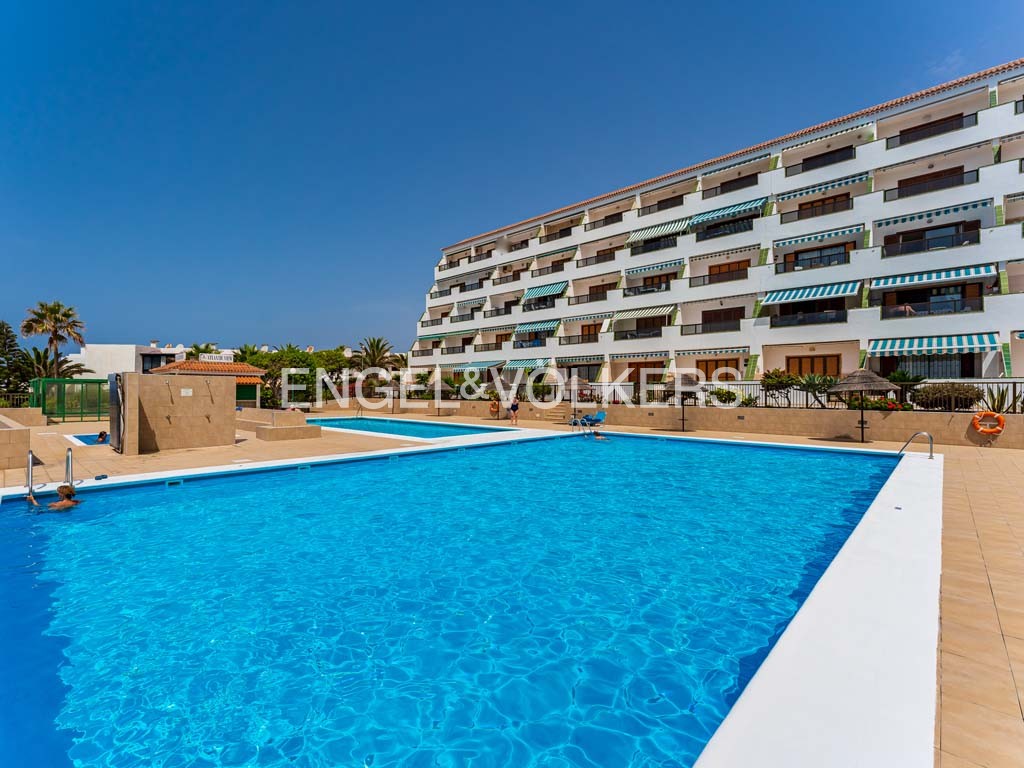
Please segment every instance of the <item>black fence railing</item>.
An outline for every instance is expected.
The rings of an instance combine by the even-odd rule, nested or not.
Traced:
[[[723,194],[757,185],[759,180],[759,174],[751,174],[746,176],[741,177],[724,182],[718,186],[709,188],[702,191],[702,199],[706,199],[716,197]]]
[[[490,258],[494,255],[494,251],[488,251],[483,253],[473,255],[469,259],[469,263],[474,263],[482,261]]]
[[[448,296],[452,294],[452,289],[448,288],[449,289],[442,289],[433,291],[429,293],[430,298],[438,298]]]
[[[511,244],[508,250],[511,252],[522,250],[529,247],[529,240],[524,240],[519,242]]]
[[[459,354],[465,352],[469,349],[469,345],[459,345],[461,346],[448,347],[444,347],[441,349],[442,355]]]
[[[978,121],[977,113],[964,115],[959,115],[936,121],[914,128],[903,131],[898,135],[886,139],[886,150],[965,128],[976,126]]]
[[[972,170],[960,174],[941,177],[902,185],[895,188],[886,189],[883,196],[885,201],[900,199],[930,192],[953,188],[977,182],[979,178],[978,170]]]
[[[572,335],[559,337],[559,345],[571,345],[598,342],[599,338],[599,334],[581,334],[579,335]]]
[[[671,287],[671,279],[665,281],[651,284],[624,288],[622,293],[623,297],[629,297],[669,291]]]
[[[787,177],[853,159],[856,155],[856,147],[848,146],[808,158],[798,163],[785,167],[785,173]]]
[[[443,323],[443,318],[434,318],[436,319],[422,320],[419,322],[420,327],[430,327],[439,325]]]
[[[779,262],[775,264],[775,274],[780,274],[845,264],[850,262],[849,252],[844,249],[843,251]]]
[[[952,296],[936,296],[933,300],[926,302],[900,303],[895,305],[881,306],[881,319],[887,319],[917,317],[923,317],[973,311],[983,311],[984,307],[983,297],[970,297],[964,298]]]
[[[677,244],[677,239],[674,235],[670,237],[665,237],[654,240],[649,240],[630,247],[630,252],[633,256],[675,247]]]
[[[898,243],[883,245],[881,254],[883,258],[924,252],[932,250],[966,246],[980,243],[980,230],[971,230],[948,235],[935,236],[914,240],[909,240]]]
[[[734,320],[715,321],[693,324],[685,324],[680,326],[680,331],[682,335],[692,335],[721,332],[736,331],[740,330],[742,320],[736,319]]]
[[[585,224],[584,229],[585,231],[589,231],[616,223],[620,223],[623,219],[623,212],[617,212],[619,213],[609,214],[602,218]]]
[[[531,270],[531,276],[541,276],[554,273],[563,272],[565,268],[566,261],[562,261],[554,263],[549,266]]]
[[[574,296],[570,296],[568,299],[568,304],[573,305],[606,300],[608,296],[607,292],[600,292],[596,293],[591,293]]]
[[[549,337],[545,337],[541,338],[524,340],[513,340],[513,348],[516,349],[533,348],[545,346]]]
[[[501,307],[483,311],[483,318],[488,318],[498,316],[508,315],[512,313],[512,307]]]
[[[474,351],[478,352],[487,351],[494,351],[499,350],[503,347],[501,342],[494,342],[490,343],[474,344]]]
[[[452,316],[449,319],[450,323],[455,323],[471,321],[474,317],[474,313],[471,312]]]
[[[433,355],[435,351],[434,349],[422,349],[418,350],[412,350],[411,353],[412,357],[424,357]]]
[[[512,273],[512,274],[493,279],[491,284],[494,286],[506,284],[517,281],[519,280],[526,270],[521,270]]]
[[[753,218],[749,218],[742,220],[711,225],[706,229],[696,232],[696,241],[699,242],[727,235],[750,231],[753,229]]]
[[[445,263],[438,266],[438,271],[445,271],[456,268],[461,264],[463,260],[457,260],[459,261],[449,262]]]
[[[651,328],[647,329],[640,329],[620,330],[614,331],[614,340],[627,340],[640,339],[657,338],[662,336],[662,328]]]
[[[522,305],[522,311],[527,312],[536,311],[544,309],[549,309],[555,307],[555,301],[553,297],[546,298],[536,301],[526,303]]]
[[[692,277],[689,278],[689,287],[696,287],[740,280],[745,280],[748,276],[748,270],[744,269],[735,271],[722,272]]]
[[[657,212],[681,206],[684,204],[685,195],[676,195],[643,207],[639,208],[639,216],[645,216]]]
[[[770,319],[770,327],[774,328],[846,322],[849,314],[845,308],[840,310],[828,310],[816,312],[806,312],[784,315],[773,315]]]
[[[539,242],[542,244],[565,238],[570,237],[572,233],[572,227],[566,227],[556,232],[539,237]]]
[[[603,253],[582,259],[578,263],[578,267],[582,268],[593,265],[614,261],[615,257],[615,253]]]
[[[827,202],[817,205],[809,206],[795,210],[785,212],[780,215],[780,223],[789,223],[795,221],[808,219],[843,211],[847,211],[853,209],[853,198]]]
[[[464,293],[468,292],[482,288],[484,284],[482,280],[474,283],[464,284],[460,287],[460,292]]]

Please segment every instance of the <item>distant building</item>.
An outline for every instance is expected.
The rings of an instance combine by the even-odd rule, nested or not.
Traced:
[[[230,353],[201,355],[198,359],[180,359],[150,370],[150,373],[164,375],[190,375],[235,376],[237,404],[258,408],[263,375],[267,372],[248,363],[232,362]]]
[[[104,378],[113,373],[135,372],[143,373],[175,361],[179,356],[184,357],[186,349],[181,344],[176,347],[158,347],[152,343],[148,346],[129,344],[84,344],[79,352],[68,355],[69,362],[80,363],[88,369],[90,373],[83,374],[82,378]]]

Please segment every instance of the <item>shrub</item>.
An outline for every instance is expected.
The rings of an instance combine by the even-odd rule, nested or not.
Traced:
[[[912,375],[902,369],[898,369],[887,376],[888,381],[895,383],[918,383],[924,380],[925,376]]]
[[[728,405],[734,403],[737,399],[738,395],[735,391],[724,388],[716,388],[709,391],[709,393],[716,402],[723,405]]]
[[[864,397],[863,410],[893,411],[908,411],[913,410],[913,404],[909,403],[899,403],[898,401],[884,397]],[[849,409],[858,410],[861,408],[861,396],[858,394],[852,394],[846,397],[846,404]]]
[[[837,383],[837,378],[819,374],[807,374],[800,379],[799,388],[803,391],[811,395],[819,406],[825,407],[826,403],[822,400],[822,396],[827,394],[828,390]]]
[[[761,385],[764,390],[771,392],[776,392],[796,387],[800,382],[800,378],[781,369],[772,369],[764,373],[761,380]]]
[[[1000,414],[1016,411],[1021,401],[1021,396],[1018,394],[1011,394],[1009,386],[1004,385],[999,387],[986,387],[982,404],[985,409]]]
[[[980,388],[969,384],[950,382],[921,385],[910,393],[910,398],[917,407],[928,410],[966,410],[973,409],[978,402],[983,399],[984,394]]]
[[[758,399],[756,395],[751,394],[747,394],[742,397],[739,403],[740,407],[754,407],[757,405]]]

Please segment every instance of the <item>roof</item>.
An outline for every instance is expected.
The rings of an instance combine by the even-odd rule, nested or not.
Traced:
[[[495,237],[503,232],[539,223],[550,217],[568,213],[578,208],[610,200],[615,197],[630,193],[661,182],[667,182],[689,173],[693,173],[729,160],[737,159],[749,154],[769,149],[814,133],[868,117],[917,101],[950,91],[1020,68],[1024,67],[1024,57],[928,88],[837,118],[778,137],[773,139],[674,171],[539,215],[467,238],[445,247],[444,251],[469,244],[479,239]]]
[[[261,378],[267,371],[243,362],[218,362],[186,359],[167,364],[150,370],[149,373],[174,375],[183,374],[214,375],[233,375],[237,377],[236,382],[244,384],[261,383]]]

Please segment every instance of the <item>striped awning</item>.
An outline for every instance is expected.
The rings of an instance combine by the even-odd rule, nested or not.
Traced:
[[[480,362],[464,363],[454,366],[454,372],[464,372],[474,370],[486,370],[492,368],[501,366],[504,361],[489,361],[485,362]]]
[[[871,289],[893,288],[906,286],[954,282],[966,279],[989,278],[997,275],[996,267],[992,265],[983,265],[955,269],[886,277],[872,280],[870,285]]]
[[[480,298],[457,302],[457,307],[461,308],[478,307],[483,305],[486,301],[486,297],[482,297]]]
[[[690,218],[683,218],[658,225],[638,230],[631,232],[625,244],[628,245],[646,240],[678,233],[683,232],[690,225]]]
[[[558,250],[552,251],[537,255],[536,259],[541,259],[558,255],[574,252],[578,249],[579,246],[575,245],[570,247],[564,248]]]
[[[859,174],[845,177],[828,182],[795,190],[785,193],[777,195],[777,201],[783,201],[803,197],[818,193],[835,189],[865,181],[870,177],[867,172]]]
[[[686,356],[709,356],[732,355],[745,355],[749,354],[749,347],[742,347],[719,348],[703,349],[679,350],[675,352],[675,356],[683,357]]]
[[[522,297],[522,301],[526,301],[530,299],[551,296],[557,296],[563,294],[568,286],[568,280],[556,283],[534,287],[527,290]]]
[[[698,214],[691,218],[690,223],[691,228],[695,225],[739,215],[754,210],[760,210],[767,201],[767,196],[757,199]]]
[[[689,257],[689,261],[704,260],[727,256],[750,251],[758,251],[759,245],[755,243],[749,245],[705,254],[693,255]]]
[[[670,356],[668,351],[654,351],[650,352],[621,353],[610,355],[611,359],[650,359],[654,358],[661,359],[666,359]]]
[[[1024,332],[1018,332],[1017,335],[1017,339],[1020,340],[1024,340]]]
[[[920,221],[941,215],[945,215],[985,208],[992,204],[992,199],[987,199],[944,208],[935,209],[882,220],[874,221],[874,227],[884,227]]]
[[[539,359],[534,359],[512,360],[506,362],[504,366],[504,370],[529,369],[544,367],[549,364],[549,358],[543,358]]]
[[[504,325],[491,327],[480,329],[480,333],[491,333],[508,331],[512,330],[516,327],[515,324]]]
[[[603,313],[598,313],[586,315],[569,317],[564,319],[563,322],[580,322],[584,321],[610,318],[614,314],[611,312],[605,312]]]
[[[552,320],[523,323],[516,326],[514,332],[518,334],[538,332],[554,331],[558,326],[560,321],[556,319]]]
[[[434,334],[417,337],[416,341],[435,340],[455,336],[466,336],[475,335],[478,331],[474,329],[464,329],[466,330],[452,331],[444,333]]]
[[[762,303],[763,306],[825,298],[836,298],[849,296],[857,294],[861,285],[860,281],[849,282],[774,291],[768,293]]]
[[[616,322],[621,320],[662,316],[670,314],[675,311],[675,305],[665,305],[661,306],[649,307],[627,310],[615,313],[613,317]]]
[[[819,242],[828,239],[853,234],[861,233],[864,229],[863,225],[855,225],[857,226],[847,228],[820,232],[796,238],[773,242],[774,248],[781,248],[811,242]]]
[[[997,351],[1001,349],[997,333],[986,332],[974,334],[904,338],[875,339],[869,342],[868,354],[872,356],[891,356],[969,353],[991,351]]]
[[[567,365],[577,363],[588,363],[603,362],[603,355],[584,355],[586,356],[564,357],[560,357],[556,358],[557,365]]]
[[[818,135],[814,137],[792,145],[783,149],[783,152],[788,151],[811,144],[821,140],[871,127],[871,122],[866,122],[850,127],[845,128],[828,133]]]
[[[660,270],[677,268],[685,264],[685,259],[679,259],[671,261],[627,269],[625,275],[633,275]]]

